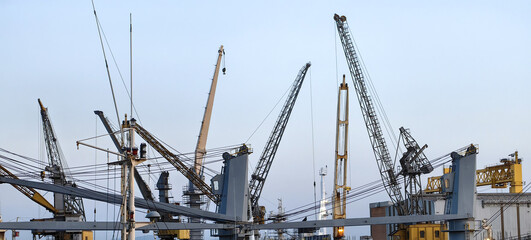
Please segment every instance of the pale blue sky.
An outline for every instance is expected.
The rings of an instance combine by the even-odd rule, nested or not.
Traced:
[[[97,11],[120,68],[128,83],[129,73],[129,13],[133,13],[134,31],[134,100],[144,127],[183,153],[194,150],[219,44],[225,45],[227,75],[220,76],[207,148],[226,146],[244,142],[291,84],[300,68],[309,60],[313,63],[300,94],[264,190],[262,201],[269,211],[276,209],[276,198],[283,197],[285,208],[290,209],[313,201],[313,168],[311,145],[310,80],[312,84],[316,171],[323,165],[333,166],[337,90],[336,61],[339,74],[348,73],[340,44],[335,36],[334,13],[346,15],[358,46],[395,131],[401,126],[408,127],[419,142],[428,144],[427,157],[436,157],[470,143],[480,144],[478,167],[493,164],[516,149],[524,159],[524,180],[530,182],[528,158],[531,154],[530,106],[531,54],[531,4],[527,1],[295,1],[242,2],[238,1],[207,1],[195,2],[173,1],[95,1]],[[0,6],[0,67],[0,102],[2,109],[0,147],[36,158],[43,156],[39,151],[39,118],[37,98],[41,98],[50,109],[51,118],[70,167],[91,164],[95,159],[93,150],[83,148],[76,150],[74,141],[103,133],[103,128],[92,112],[97,109],[102,110],[115,121],[111,96],[90,1],[1,1]],[[376,166],[353,89],[351,92],[350,139],[351,182],[354,187],[379,178]],[[3,218],[9,222],[18,216],[32,218],[45,212],[7,185],[0,185]],[[251,167],[255,165],[278,113],[277,108],[250,141],[256,151],[251,157]],[[368,203],[387,200],[387,195],[383,193],[350,205],[348,217],[368,217]],[[121,115],[129,111],[127,96],[114,66],[109,58]],[[180,188],[186,181],[174,171],[171,178],[175,200],[180,200]],[[348,235],[368,235],[368,228],[347,228]],[[86,201],[88,219],[92,220],[93,202]],[[104,204],[98,204],[98,219],[103,220]],[[330,170],[326,186],[331,189],[333,176]],[[97,145],[112,147],[107,140],[101,140]],[[104,155],[98,155],[98,163],[106,162]]]

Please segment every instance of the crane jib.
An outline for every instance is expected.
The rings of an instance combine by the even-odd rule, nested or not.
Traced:
[[[307,72],[312,63],[308,62],[302,67],[293,83],[289,94],[271,133],[256,167],[251,177],[249,187],[251,199],[251,204],[253,207],[253,214],[255,217],[258,210],[258,201],[271,166],[288,121]]]
[[[407,206],[405,206],[404,199],[399,185],[395,177],[393,165],[390,154],[385,141],[383,134],[372,100],[368,93],[362,68],[358,58],[345,16],[340,16],[335,13],[334,18],[350,72],[357,97],[358,98],[363,117],[376,160],[386,191],[397,208],[399,215],[403,215],[407,210]]]

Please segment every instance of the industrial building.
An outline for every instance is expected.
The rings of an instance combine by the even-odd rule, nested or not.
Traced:
[[[512,193],[478,193],[475,205],[475,212],[476,226],[477,230],[482,230],[481,220],[496,217],[490,225],[494,239],[518,239],[518,234],[520,231],[520,239],[531,239],[531,193],[516,194]],[[382,217],[392,215],[392,204],[388,201],[383,202],[370,203],[370,217]],[[444,195],[440,194],[429,194],[423,197],[433,208],[434,214],[444,214],[445,200]],[[391,226],[381,225],[371,225],[371,237],[375,240],[393,239],[390,235],[393,232]],[[482,231],[475,235],[475,239],[487,239],[487,231]]]

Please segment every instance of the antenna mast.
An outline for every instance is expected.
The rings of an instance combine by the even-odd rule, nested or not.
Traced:
[[[130,96],[130,115],[132,119],[133,117],[133,82],[132,59],[132,19],[132,13],[130,13]]]

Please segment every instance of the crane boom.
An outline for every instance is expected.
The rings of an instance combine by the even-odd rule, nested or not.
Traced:
[[[386,190],[391,200],[397,207],[398,215],[404,215],[407,211],[407,207],[405,202],[398,182],[395,175],[393,163],[376,113],[371,97],[368,92],[363,71],[358,58],[347,22],[346,17],[335,14],[334,18],[350,72],[354,86],[368,134],[373,150],[382,180]]]
[[[119,152],[123,155],[124,151],[118,139],[115,134],[116,132],[112,127],[102,111],[95,111],[93,112],[97,115],[98,115],[110,137]],[[137,169],[138,168],[134,168],[134,177],[144,199],[153,201],[154,199],[153,193],[149,187],[143,179]]]
[[[58,213],[58,210],[39,193],[34,189],[30,187],[23,186],[12,184],[11,184],[13,187],[29,198],[33,201],[42,206],[49,211],[53,213]],[[0,176],[15,179],[19,179],[18,177],[9,171],[4,167],[0,164]]]
[[[304,79],[311,64],[309,61],[302,67],[293,83],[289,94],[271,133],[269,138],[261,155],[258,163],[251,177],[252,178],[249,185],[251,204],[253,208],[253,214],[256,214],[259,198],[261,193],[270,168],[287,124]]]
[[[334,185],[334,192],[332,197],[333,211],[333,219],[346,219],[346,198],[347,194],[350,189],[346,184],[347,180],[347,172],[348,148],[347,150],[348,142],[348,133],[349,111],[349,93],[348,86],[345,81],[345,75],[343,75],[343,81],[339,88],[338,95],[337,121],[336,126],[336,139],[335,162]],[[334,239],[343,239],[344,235],[344,226],[333,227],[334,235]]]
[[[196,174],[193,167],[189,167],[184,164],[177,155],[170,151],[150,133],[137,123],[136,123],[130,127],[133,127],[136,131],[138,135],[139,135],[161,155],[168,161],[192,183],[201,191],[214,202],[216,203],[219,201],[218,197],[212,191],[211,187],[202,180],[200,176]]]
[[[47,108],[46,109],[39,98],[38,101],[41,111],[41,116],[43,124],[43,133],[45,140],[49,164],[49,166],[45,169],[52,173],[52,177],[54,184],[61,185],[69,185],[76,186],[71,180],[71,177],[64,172],[68,169],[62,153],[59,146],[56,136],[49,118]],[[60,214],[72,214],[82,216],[85,220],[85,214],[83,202],[81,198],[58,193],[54,193],[54,205]]]
[[[218,52],[218,56],[209,94],[206,107],[205,108],[204,116],[201,125],[200,133],[198,137],[198,140],[195,152],[195,158],[194,167],[197,175],[201,175],[201,169],[203,162],[204,155],[206,154],[206,145],[209,128],[215,94],[221,61],[224,54],[224,49],[222,44]]]

